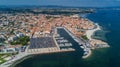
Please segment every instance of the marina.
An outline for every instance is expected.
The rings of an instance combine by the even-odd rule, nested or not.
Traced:
[[[66,41],[68,42],[69,41],[70,43],[67,43],[68,46],[74,48],[75,50],[79,51],[79,49],[83,49],[84,52],[83,52],[83,57],[82,58],[86,58],[91,55],[91,49],[90,48],[91,45],[74,36],[73,34],[65,28],[64,27],[58,27],[58,28],[56,28],[57,29],[57,31],[59,34],[58,34],[60,38],[62,38],[63,40],[60,41],[61,42],[62,41],[62,44],[61,43],[59,45],[61,47],[62,46],[62,47],[65,47],[67,45],[63,44],[64,42],[66,42]],[[79,48],[77,48],[75,46],[81,46]],[[68,39],[68,40],[63,39],[64,38]],[[58,40],[58,43],[59,43],[59,40]],[[58,37],[57,39],[59,39]],[[62,36],[64,36],[62,37]],[[70,39],[72,39],[70,40]]]
[[[119,31],[119,30],[115,28],[117,27],[118,28],[117,26],[118,26],[120,25],[116,25],[115,27],[110,27],[110,29],[113,29],[111,30],[115,32],[110,32],[110,34],[107,34],[108,41],[105,41],[111,44],[109,45],[113,48],[107,48],[107,49],[105,48],[92,50],[92,56],[88,57],[88,58],[83,60],[82,58],[81,60],[81,56],[83,57],[84,56],[84,57],[88,55],[88,53],[90,54],[91,52],[86,52],[90,50],[88,49],[86,49],[91,47],[89,43],[82,43],[82,42],[78,44],[78,46],[74,44],[72,44],[72,46],[65,46],[65,45],[66,42],[70,44],[71,42],[71,41],[67,40],[71,38],[66,39],[66,37],[60,36],[60,38],[54,38],[56,42],[54,42],[58,44],[56,47],[60,50],[70,49],[70,47],[71,47],[76,50],[73,52],[69,52],[63,53],[65,52],[60,53],[56,53],[50,54],[51,53],[38,55],[37,56],[30,58],[26,60],[25,60],[19,64],[18,64],[14,67],[20,67],[18,66],[27,67],[46,67],[44,66],[49,67],[75,67],[77,64],[77,66],[86,67],[92,66],[93,67],[114,67],[114,65],[119,66],[119,46],[118,46],[119,44],[119,36],[118,38],[119,33],[116,33],[116,30]],[[112,26],[116,23],[114,22],[112,22],[107,19],[106,20],[105,22],[99,21],[96,22],[101,23],[100,26],[102,26],[102,24],[106,24],[106,26],[107,26],[107,22],[112,24],[110,25]],[[57,42],[56,40],[57,39],[61,41],[57,41],[61,43],[63,42],[64,45],[61,46],[61,48]],[[101,15],[99,18],[101,20],[106,18],[104,17],[105,18],[101,17],[102,16],[107,16],[103,14],[98,14]],[[112,16],[108,16],[107,18],[114,16],[115,15],[119,15],[114,12],[113,12]],[[111,12],[109,9],[106,13],[107,15],[111,14]],[[79,42],[79,39],[75,38],[74,37],[74,41]],[[39,48],[38,50],[32,50],[33,52],[35,51],[37,54],[37,51],[39,51]],[[92,19],[97,18],[96,15]],[[83,49],[81,51],[77,50],[79,49]],[[78,55],[81,53],[84,55]],[[59,46],[60,48],[60,49],[58,48]],[[115,17],[114,19],[116,20]],[[79,47],[78,49],[76,48]],[[118,11],[117,13],[119,13]],[[119,19],[118,17],[117,19]],[[107,28],[109,27],[105,27]],[[118,44],[116,44],[117,42]],[[99,45],[98,47],[100,47]]]

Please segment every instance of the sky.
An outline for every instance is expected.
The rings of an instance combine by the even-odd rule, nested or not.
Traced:
[[[85,7],[107,7],[116,6],[120,6],[120,0],[0,0],[0,5],[51,5],[66,6],[70,6]]]

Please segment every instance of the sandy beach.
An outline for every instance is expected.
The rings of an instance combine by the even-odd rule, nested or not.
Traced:
[[[94,45],[99,44],[100,46],[96,48],[110,47],[107,42],[105,42],[101,40],[92,38],[92,36],[96,31],[101,30],[100,26],[96,23],[95,25],[97,26],[93,29],[89,30],[86,31],[86,35],[87,37],[91,42],[92,46],[96,46]]]
[[[89,40],[92,40],[93,39],[92,36],[95,32],[96,31],[101,30],[100,26],[96,23],[95,26],[96,24],[96,28],[89,30],[86,31],[86,35]]]
[[[93,29],[89,30],[86,31],[86,35],[89,40],[93,40],[92,36],[97,30],[101,30],[99,25],[96,23],[95,25],[97,26]],[[84,57],[84,59],[89,57],[92,53],[91,49],[89,49],[89,53],[87,55],[82,57],[83,59]]]

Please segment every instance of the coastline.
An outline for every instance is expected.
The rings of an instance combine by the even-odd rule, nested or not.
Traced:
[[[93,23],[94,23],[95,27],[92,29],[86,30],[86,35],[89,40],[97,40],[99,39],[95,39],[91,37],[96,31],[101,30],[100,25],[99,27],[98,23],[91,22]],[[91,48],[87,48],[88,50],[88,54],[82,57],[83,59],[84,57],[84,59],[89,57],[92,53]],[[29,55],[30,54],[26,54],[22,56],[21,54],[21,57],[17,58],[16,59],[16,60],[11,61],[12,63],[13,62],[21,59]],[[10,66],[11,63],[9,63],[10,61],[9,62],[8,60],[8,64],[7,62],[8,66]],[[88,21],[92,22],[90,20]],[[104,43],[106,43],[108,45],[105,41]],[[85,46],[84,46],[85,48],[87,47]],[[105,45],[104,47],[106,47]],[[87,18],[86,17],[86,19],[87,19]],[[74,37],[73,36],[73,38],[74,38]],[[100,41],[101,41],[101,40],[100,39]],[[103,41],[102,40],[102,42],[103,42]],[[5,63],[5,65],[6,65],[6,64]],[[1,64],[0,66],[1,67]]]
[[[16,56],[15,58],[4,63],[0,65],[0,67],[9,67],[13,64],[16,63],[14,62],[28,56],[30,54],[26,53],[21,53],[17,55]]]
[[[93,49],[96,48],[103,48],[110,47],[107,42],[101,40],[99,39],[95,39],[91,37],[95,34],[96,31],[101,30],[101,29],[98,23],[94,23],[95,27],[93,29],[87,30],[86,29],[86,33],[85,33],[90,42],[90,43],[93,47]],[[98,47],[95,46],[98,45]]]
[[[96,31],[101,30],[100,25],[99,27],[98,23],[95,23],[95,28],[94,29],[86,30],[86,35],[89,40],[92,40],[93,39],[92,36]]]
[[[11,67],[13,65],[18,64],[15,62],[21,60],[22,59],[24,60],[30,57],[27,56],[30,56],[40,54],[45,54],[54,53],[67,52],[76,51],[73,49],[67,49],[69,50],[65,49],[63,50],[59,50],[51,52],[39,53],[40,52],[36,53],[32,53],[32,54],[28,52],[21,53],[17,55],[16,56],[15,58],[4,63],[0,65],[0,67]],[[18,62],[18,63],[19,63],[20,62]]]
[[[9,67],[13,67],[18,64],[25,60],[34,56],[35,55],[28,55],[24,57],[22,57],[22,58],[17,60],[10,65],[9,66]]]
[[[92,48],[87,49],[89,50],[88,54],[82,57],[84,59],[88,58],[90,55],[91,57],[92,51],[91,49],[100,48],[103,48],[110,47],[107,42],[105,42],[99,39],[95,39],[91,37],[95,34],[96,31],[101,30],[101,29],[98,23],[94,23],[95,27],[92,29],[88,30],[87,29],[85,33],[87,37],[89,40],[90,41],[94,41],[98,44],[99,42],[99,45],[102,45],[98,47],[94,47],[91,43],[92,47]],[[92,23],[93,23],[93,22],[92,21]],[[101,47],[101,46],[102,46],[103,47]]]
[[[99,27],[98,23],[95,23],[95,28],[88,30],[86,30],[86,33],[85,33],[88,39],[91,40],[93,39],[92,36],[96,31],[101,30],[100,25]],[[81,58],[85,59],[88,58],[90,55],[91,57],[92,51],[89,47],[89,51],[88,49],[89,53]],[[91,22],[91,21],[90,20],[90,22]],[[92,23],[93,23],[93,22],[92,21]]]

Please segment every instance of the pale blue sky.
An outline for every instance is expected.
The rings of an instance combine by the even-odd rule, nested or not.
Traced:
[[[120,0],[0,0],[0,5],[53,5],[66,6],[80,6],[78,7],[85,6],[120,6]]]

